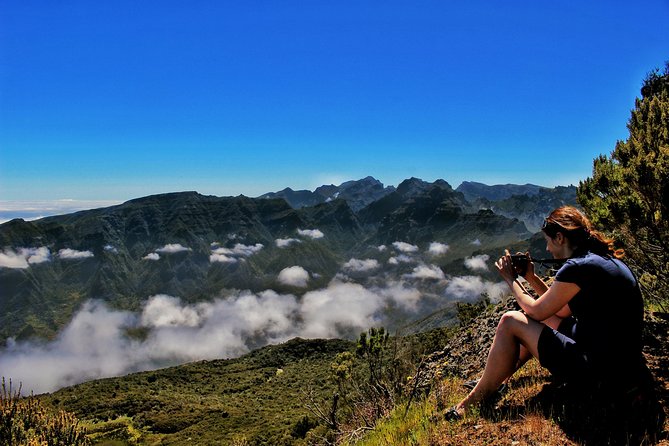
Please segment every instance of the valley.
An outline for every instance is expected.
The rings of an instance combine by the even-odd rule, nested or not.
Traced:
[[[543,255],[541,242],[535,243],[525,221],[562,203],[574,203],[575,197],[557,188],[481,186],[469,198],[442,180],[429,183],[412,177],[393,188],[368,178],[318,190],[320,203],[287,201],[279,193],[262,198],[205,196],[191,191],[138,198],[119,205],[30,221],[15,219],[0,226],[0,243],[2,247],[0,335],[6,346],[0,353],[5,375],[24,381],[25,387],[39,393],[93,379],[160,368],[192,361],[237,357],[258,348],[299,337],[352,339],[371,326],[383,326],[394,333],[405,334],[454,324],[455,303],[477,301],[484,295],[497,300],[503,290],[490,261],[507,247]],[[544,208],[525,213],[519,205],[513,218],[497,213],[496,206],[508,210],[510,198],[520,203],[539,202]],[[500,188],[525,195],[500,194]]]

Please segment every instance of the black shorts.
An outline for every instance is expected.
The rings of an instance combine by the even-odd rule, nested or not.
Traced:
[[[557,330],[547,326],[543,328],[538,341],[538,351],[540,364],[551,372],[556,378],[567,381],[580,380],[590,377],[592,373],[591,366],[588,362],[587,357],[574,339],[576,324],[576,320],[572,317],[568,317],[561,322]]]

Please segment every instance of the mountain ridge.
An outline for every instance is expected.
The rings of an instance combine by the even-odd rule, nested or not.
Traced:
[[[140,301],[157,294],[180,296],[188,302],[217,297],[224,290],[248,290],[256,293],[268,289],[299,294],[324,287],[339,273],[344,263],[353,258],[376,257],[378,262],[386,262],[391,258],[378,252],[375,247],[401,241],[426,247],[433,241],[449,242],[446,253],[437,264],[444,268],[455,260],[472,254],[475,242],[493,251],[530,237],[518,214],[505,216],[488,202],[473,204],[444,180],[429,183],[417,178],[406,179],[395,188],[385,187],[371,176],[361,180],[342,183],[349,194],[316,204],[295,209],[283,198],[218,197],[190,191],[159,194],[134,199],[118,205],[29,221],[15,219],[0,225],[0,247],[5,258],[22,264],[17,267],[0,266],[0,283],[5,291],[0,297],[3,306],[1,340],[18,335],[21,340],[37,335],[52,337],[87,299],[100,299],[119,309],[138,310]],[[308,271],[308,287],[301,289],[279,283],[276,278],[282,270],[297,265]],[[361,203],[353,191],[362,192],[371,187],[382,195],[356,212],[345,197]]]

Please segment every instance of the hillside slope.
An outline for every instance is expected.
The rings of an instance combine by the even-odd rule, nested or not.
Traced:
[[[284,344],[262,348],[238,359],[206,361],[160,370],[89,382],[40,396],[40,400],[51,407],[71,411],[82,420],[92,439],[115,439],[116,444],[201,444],[278,445],[326,444],[327,427],[309,407],[317,403],[326,408],[337,390],[332,379],[332,365],[339,352],[352,352],[355,344],[345,341],[295,339]],[[654,381],[651,392],[647,389],[622,405],[610,406],[612,399],[588,389],[565,387],[551,380],[550,375],[533,360],[509,380],[509,390],[497,401],[455,423],[442,420],[443,411],[464,395],[463,381],[480,375],[500,314],[515,307],[511,299],[490,307],[441,340],[444,347],[425,358],[417,376],[423,389],[413,401],[403,400],[371,429],[344,428],[339,439],[342,443],[374,446],[407,444],[424,445],[513,445],[669,444],[669,320],[665,313],[647,314],[644,336],[644,354]],[[418,388],[411,378],[406,385],[407,395]]]
[[[316,419],[306,407],[309,392],[313,398],[330,398],[336,389],[329,378],[330,364],[338,353],[351,350],[354,345],[348,341],[334,340],[309,340],[295,339],[284,344],[262,348],[238,359],[205,361],[165,369],[94,381],[63,389],[39,398],[47,405],[72,412],[83,422],[93,440],[114,439],[119,444],[189,444],[197,445],[230,444],[241,439],[260,445],[303,444],[306,433],[316,426]]]

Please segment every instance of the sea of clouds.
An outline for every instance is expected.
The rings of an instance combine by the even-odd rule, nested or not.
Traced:
[[[60,199],[59,200],[23,201],[0,200],[0,224],[1,224],[16,218],[21,218],[28,221],[55,215],[66,214],[82,210],[113,206],[122,202],[118,200],[84,200]]]
[[[283,342],[293,338],[351,338],[373,326],[388,326],[390,316],[411,322],[421,314],[445,307],[452,300],[475,301],[484,293],[496,300],[506,291],[506,284],[487,281],[474,273],[487,270],[488,256],[475,256],[465,259],[465,265],[473,274],[449,278],[432,260],[448,251],[448,245],[434,242],[423,252],[415,245],[397,241],[393,245],[377,247],[383,258],[352,258],[343,264],[340,271],[326,287],[295,294],[267,290],[257,293],[241,291],[204,302],[186,304],[179,297],[160,294],[148,297],[138,312],[120,311],[94,299],[86,303],[52,342],[42,342],[9,340],[0,353],[0,374],[17,382],[22,381],[24,390],[41,393],[93,379],[121,375],[199,360],[236,357],[261,346]],[[67,249],[52,254],[46,247],[0,251],[0,267],[23,268],[57,258],[63,260],[83,259],[92,256],[92,252]],[[212,243],[210,262],[242,261],[265,248],[262,244],[245,245],[238,243],[228,249]],[[277,283],[308,289],[309,281],[318,275],[298,265],[284,268],[277,276]],[[160,256],[189,251],[188,247],[170,243],[147,255],[146,260],[159,260]],[[314,239],[322,238],[322,232],[315,230],[304,230],[298,235]],[[143,333],[133,337],[128,333]]]

